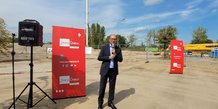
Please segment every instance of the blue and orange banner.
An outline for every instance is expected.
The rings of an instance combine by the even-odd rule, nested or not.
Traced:
[[[84,96],[86,95],[85,82],[85,36],[84,29],[70,28],[67,27],[53,26],[52,41],[52,97],[55,99],[73,97]]]
[[[171,54],[171,63],[170,70],[170,74],[183,74],[184,62],[184,48],[183,41],[179,40],[171,40],[171,46],[170,44]]]

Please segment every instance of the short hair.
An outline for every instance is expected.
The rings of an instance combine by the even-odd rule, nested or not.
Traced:
[[[108,40],[111,36],[115,36],[116,38],[116,34],[111,34],[108,36]]]

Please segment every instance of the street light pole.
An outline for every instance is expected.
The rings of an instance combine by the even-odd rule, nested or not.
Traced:
[[[89,29],[88,24],[89,24],[88,19],[88,3],[89,5],[88,0],[86,0],[86,47],[88,47],[88,33]]]
[[[150,45],[149,39],[150,40],[149,38],[146,42],[146,48],[145,46],[146,54],[146,59],[145,63],[149,63],[148,56],[149,55],[148,52],[148,48]]]

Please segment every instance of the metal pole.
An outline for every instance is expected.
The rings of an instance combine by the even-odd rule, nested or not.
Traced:
[[[145,49],[146,49],[146,59],[145,63],[149,63],[148,56],[149,55],[148,52],[148,48],[149,44],[148,43]]]
[[[88,47],[88,29],[89,31],[88,24],[89,24],[88,19],[88,0],[86,0],[86,47]]]
[[[29,82],[30,86],[29,95],[29,100],[28,104],[30,108],[33,107],[33,47],[31,44],[31,60],[29,66],[30,64],[30,84]]]
[[[12,38],[13,36],[12,41],[13,46],[11,54],[12,56],[12,73],[13,87],[13,105],[14,109],[15,109],[15,83],[14,70],[14,57],[15,53],[14,48],[14,43],[15,35],[16,34],[12,33]]]
[[[186,54],[187,52],[185,50],[184,61],[184,67],[186,67]]]

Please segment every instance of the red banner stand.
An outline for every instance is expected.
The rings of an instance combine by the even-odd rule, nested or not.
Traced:
[[[84,96],[86,95],[85,86],[85,36],[84,29],[70,28],[57,26],[53,26],[52,41],[52,97],[55,99],[66,98],[73,97]]]
[[[184,48],[183,41],[179,40],[171,40],[171,46],[170,44],[171,54],[171,63],[170,70],[170,74],[183,74],[184,62]]]

